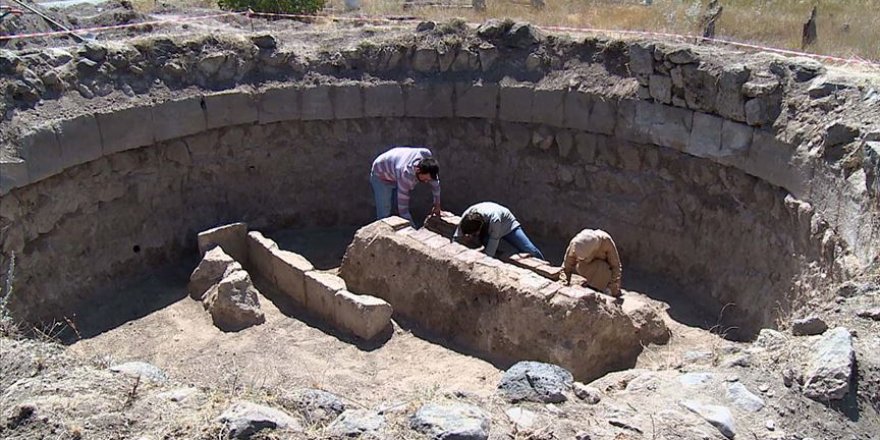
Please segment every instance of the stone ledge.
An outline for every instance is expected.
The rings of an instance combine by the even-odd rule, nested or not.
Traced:
[[[204,96],[205,109],[207,129],[211,129],[236,125],[252,123],[259,120],[258,106],[254,94],[248,91],[236,90],[230,90]]]

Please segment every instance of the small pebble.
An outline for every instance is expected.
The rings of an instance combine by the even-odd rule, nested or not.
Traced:
[[[775,422],[772,420],[767,420],[765,423],[766,428],[770,431],[774,431],[776,427]]]
[[[765,384],[760,384],[758,387],[758,389],[762,392],[767,392],[769,389],[769,385]]]

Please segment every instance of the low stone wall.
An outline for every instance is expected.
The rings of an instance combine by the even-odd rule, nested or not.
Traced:
[[[403,219],[391,218],[372,223],[360,229],[346,252],[340,272],[347,285],[358,291],[369,291],[393,304],[396,315],[437,336],[506,367],[520,360],[538,360],[560,365],[570,370],[579,380],[591,380],[613,370],[632,367],[641,349],[637,332],[630,318],[608,298],[588,289],[562,286],[525,269],[518,268],[461,245],[426,229],[414,230]]]
[[[392,308],[388,303],[377,297],[349,292],[342,278],[332,274],[317,271],[307,259],[296,253],[280,249],[276,243],[256,231],[247,232],[247,225],[242,222],[210,229],[199,234],[199,246],[202,253],[214,246],[219,246],[228,253],[233,249],[239,256],[232,255],[235,260],[271,284],[275,290],[287,296],[306,312],[323,320],[342,332],[354,335],[364,340],[371,340],[390,326]]]

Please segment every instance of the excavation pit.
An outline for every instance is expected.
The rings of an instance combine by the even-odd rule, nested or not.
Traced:
[[[156,267],[193,258],[197,232],[238,220],[268,234],[292,228],[353,228],[371,223],[373,211],[367,169],[373,158],[392,144],[429,145],[442,164],[443,207],[459,214],[472,203],[490,199],[510,207],[530,233],[560,247],[584,227],[605,229],[614,237],[624,260],[624,284],[657,279],[680,300],[698,305],[706,326],[742,340],[831,294],[827,287],[876,267],[878,250],[877,120],[863,117],[878,105],[860,98],[860,89],[817,64],[762,54],[747,57],[729,51],[663,43],[584,39],[551,39],[534,29],[513,39],[506,24],[491,23],[477,31],[460,29],[445,35],[456,43],[440,45],[441,30],[405,36],[394,34],[334,51],[256,45],[257,36],[237,35],[224,40],[193,35],[190,44],[176,44],[165,38],[148,38],[108,50],[98,65],[126,64],[126,68],[73,70],[63,77],[65,94],[56,100],[48,89],[39,108],[20,93],[8,95],[13,118],[3,123],[0,227],[3,268],[16,264],[8,307],[15,318],[32,324],[70,320],[95,304],[96,294]],[[8,78],[30,72],[42,75],[55,67],[27,55],[3,54],[13,68]],[[827,112],[811,102],[834,94],[838,118],[830,124],[816,122]],[[69,91],[78,82],[108,93],[87,99]],[[335,257],[313,263],[320,269],[333,269]],[[167,64],[171,58],[185,67],[181,76]],[[70,52],[71,63],[87,58],[85,52]],[[818,88],[833,79],[834,89]]]

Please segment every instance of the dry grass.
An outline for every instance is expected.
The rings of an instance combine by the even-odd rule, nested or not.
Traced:
[[[719,0],[725,9],[716,25],[716,38],[800,51],[802,26],[809,17],[813,5],[818,4],[817,28],[819,37],[816,45],[807,48],[807,52],[847,57],[858,57],[880,62],[880,27],[876,23],[880,17],[875,0]],[[491,18],[510,18],[526,20],[540,25],[581,27],[615,30],[633,30],[696,35],[701,33],[700,22],[702,14],[709,0],[655,0],[649,7],[636,0],[546,0],[546,8],[537,12],[524,3],[507,0],[488,0],[488,9],[482,14],[470,9],[426,7],[403,11],[401,0],[363,0],[364,8],[362,12],[372,15],[405,13],[432,19],[459,17],[478,22]],[[341,11],[341,0],[330,0],[330,6]],[[447,3],[468,4],[467,0],[442,0]]]
[[[880,18],[876,0],[719,0],[724,10],[716,26],[716,39],[801,51],[801,28],[809,17],[813,4],[818,6],[817,28],[819,40],[805,52],[844,57],[855,57],[880,62],[880,27],[876,23]],[[701,35],[701,17],[710,0],[654,0],[651,6],[644,5],[642,0],[545,0],[546,6],[543,10],[533,10],[526,0],[487,0],[487,11],[479,12],[469,8],[470,0],[431,0],[438,3],[465,7],[443,7],[427,6],[404,10],[402,0],[362,0],[362,10],[358,12],[367,15],[409,15],[432,20],[442,20],[459,17],[471,22],[480,22],[492,18],[512,18],[546,26],[563,26],[610,30],[644,31],[688,35]],[[216,0],[133,0],[136,10],[151,11],[164,4],[181,7],[216,8]],[[343,10],[343,0],[327,0],[328,13],[338,13]]]

